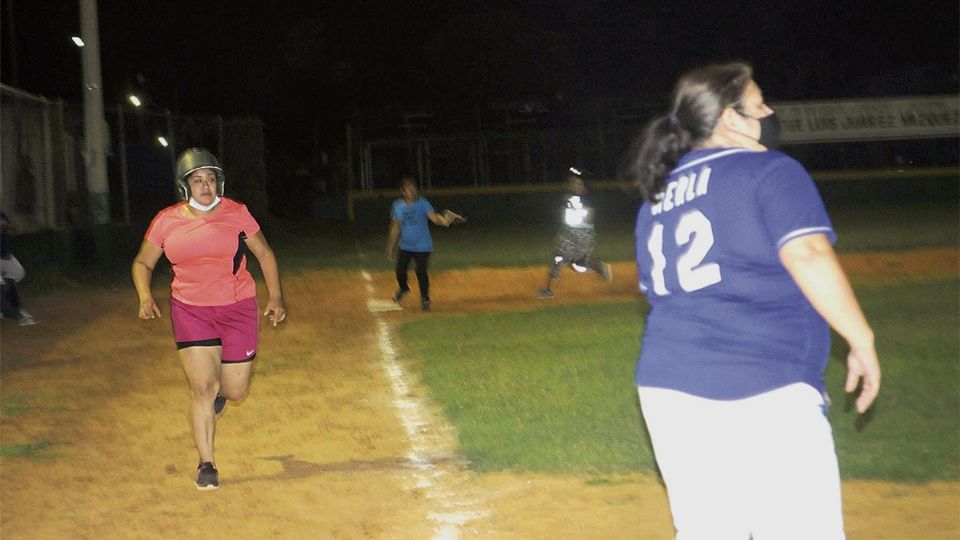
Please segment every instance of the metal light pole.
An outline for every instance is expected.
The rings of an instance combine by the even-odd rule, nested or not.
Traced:
[[[81,49],[84,97],[84,157],[86,168],[86,178],[92,216],[94,225],[108,224],[110,220],[109,189],[107,177],[106,156],[106,125],[104,113],[99,44],[97,0],[79,0],[81,31],[84,45]]]

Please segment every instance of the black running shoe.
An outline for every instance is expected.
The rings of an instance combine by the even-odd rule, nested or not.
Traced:
[[[198,467],[196,486],[198,490],[214,490],[219,488],[218,471],[211,462],[201,462]]]
[[[215,414],[218,418],[222,414],[225,408],[227,402],[226,398],[219,394],[217,394],[214,403],[214,408]]]
[[[399,303],[403,297],[410,290],[402,290],[398,289],[395,293],[393,297],[393,301],[397,303]]]
[[[431,301],[428,299],[423,299],[421,302],[421,308],[423,312],[430,312],[431,310]]]

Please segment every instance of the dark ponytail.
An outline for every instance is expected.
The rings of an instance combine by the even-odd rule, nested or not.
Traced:
[[[662,190],[664,180],[677,163],[680,157],[693,147],[693,141],[689,133],[681,127],[674,115],[661,115],[648,123],[643,132],[632,144],[628,151],[628,157],[624,167],[624,176],[632,181],[634,187],[638,189],[645,200],[653,202],[655,195]]]
[[[682,156],[710,137],[724,109],[738,102],[752,76],[752,67],[743,63],[730,63],[702,67],[689,72],[679,79],[672,96],[672,112],[656,117],[648,123],[641,135],[633,142],[628,150],[622,170],[623,176],[631,181],[647,201],[655,202],[657,194],[663,190],[664,181]]]

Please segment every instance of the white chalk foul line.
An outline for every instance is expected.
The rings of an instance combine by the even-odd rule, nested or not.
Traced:
[[[424,490],[427,499],[434,501],[438,508],[428,513],[427,519],[437,524],[433,540],[459,540],[462,525],[490,514],[476,505],[455,495],[445,481],[449,475],[435,464],[440,458],[450,458],[448,449],[456,445],[448,441],[437,440],[450,432],[449,426],[436,424],[443,422],[432,418],[426,411],[425,407],[410,391],[410,376],[398,361],[396,350],[393,345],[389,324],[378,314],[392,309],[384,309],[385,305],[373,297],[374,293],[370,274],[362,269],[361,275],[367,284],[368,299],[367,304],[377,323],[377,340],[383,361],[382,365],[391,384],[393,395],[393,405],[411,443],[410,451],[407,457],[414,481],[414,488]]]

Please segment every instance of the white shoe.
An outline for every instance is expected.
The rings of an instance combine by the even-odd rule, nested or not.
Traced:
[[[24,310],[20,310],[18,317],[19,325],[22,326],[27,326],[34,325],[40,323],[33,316]]]

